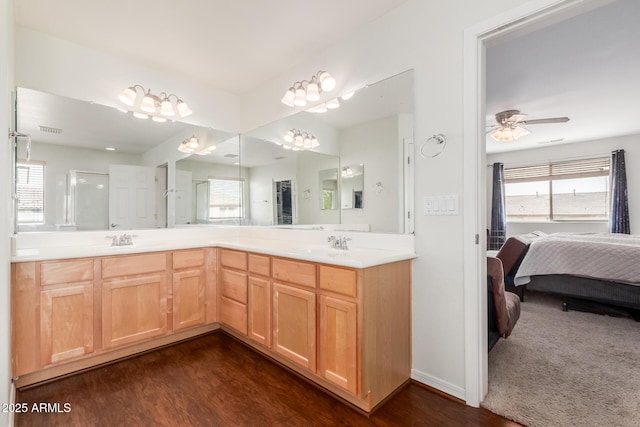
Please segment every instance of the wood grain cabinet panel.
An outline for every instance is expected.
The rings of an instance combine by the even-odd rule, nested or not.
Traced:
[[[172,263],[173,269],[180,269],[189,268],[200,267],[204,266],[205,262],[205,249],[196,249],[194,250],[187,250],[175,252],[172,255]]]
[[[271,346],[271,284],[270,280],[251,276],[248,281],[249,291],[248,314],[248,336],[255,341],[267,347]]]
[[[247,305],[239,303],[226,297],[222,296],[220,299],[220,322],[234,329],[244,335],[247,335]]]
[[[319,267],[320,287],[322,289],[354,297],[357,295],[357,275],[355,270],[351,269],[322,265]]]
[[[102,258],[102,279],[106,279],[116,277],[157,272],[164,272],[167,267],[167,257],[165,253],[150,253],[148,254],[132,255]]]
[[[226,267],[234,268],[240,270],[247,271],[247,253],[240,251],[233,250],[227,249],[220,249],[220,262],[221,266]]]
[[[103,305],[102,309],[103,321],[103,345],[106,349],[143,340],[166,333],[167,317],[167,303],[166,294],[167,286],[165,274],[154,274],[128,279],[116,279],[103,281]]]
[[[254,254],[248,254],[248,270],[251,274],[255,274],[269,277],[271,273],[271,264],[269,256]]]
[[[295,363],[313,372],[316,370],[316,297],[315,292],[275,283],[273,283],[273,290],[274,348],[276,352]]]
[[[78,260],[50,261],[42,262],[40,267],[41,273],[41,286],[45,286],[61,284],[66,284],[93,280],[93,259],[80,259]]]
[[[272,262],[273,278],[282,281],[304,286],[316,288],[316,265],[312,263],[286,259],[274,258]]]
[[[357,348],[358,344],[357,335],[357,304],[332,297],[322,295],[320,301],[320,325],[319,372],[321,376],[355,395],[358,391],[358,373]]]
[[[246,305],[248,300],[247,289],[247,273],[224,269],[221,270],[221,287],[220,291],[221,295]]]
[[[173,329],[178,330],[194,326],[205,324],[206,320],[206,303],[205,299],[206,285],[205,271],[202,269],[196,269],[177,272],[173,272]]]
[[[93,295],[93,285],[75,286],[42,291],[40,302],[40,314],[41,364],[46,365],[93,352],[94,324]]]

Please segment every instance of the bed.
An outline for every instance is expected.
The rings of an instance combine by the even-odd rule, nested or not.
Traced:
[[[528,247],[516,270],[513,282],[516,288],[524,286],[528,289],[554,293],[569,297],[640,310],[640,235],[634,235],[599,233],[561,233],[549,234],[539,233],[533,239],[529,239]]]

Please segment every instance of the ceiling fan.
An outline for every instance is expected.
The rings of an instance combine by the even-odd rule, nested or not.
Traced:
[[[571,120],[567,117],[561,117],[527,120],[526,114],[522,114],[519,110],[507,110],[502,112],[497,113],[495,117],[497,124],[490,127],[486,133],[491,135],[492,138],[497,141],[508,142],[516,140],[520,137],[532,133],[527,129],[521,126],[524,125],[545,124],[558,123],[565,123]]]

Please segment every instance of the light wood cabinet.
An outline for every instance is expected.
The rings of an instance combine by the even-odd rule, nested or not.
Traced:
[[[93,288],[92,284],[84,284],[86,285],[62,287],[42,291],[40,299],[40,310],[41,364],[46,365],[93,352],[94,331]]]
[[[167,333],[167,303],[166,292],[167,286],[165,274],[149,274],[129,279],[113,279],[104,281],[102,285],[103,289],[103,347],[110,348],[132,343]]]
[[[173,330],[178,330],[206,323],[206,306],[205,302],[206,282],[204,269],[193,269],[173,273]]]
[[[249,310],[248,327],[248,336],[255,341],[267,347],[271,347],[271,337],[272,333],[271,322],[271,283],[269,279],[254,276],[250,276],[248,281],[249,289],[249,301],[248,306]]]
[[[312,291],[302,289],[277,283],[273,283],[273,291],[274,347],[275,351],[289,360],[313,372],[316,370],[316,294]]]
[[[354,394],[358,393],[359,379],[357,352],[358,345],[357,332],[357,303],[323,295],[320,298],[320,322],[319,331],[320,335],[319,354],[319,374],[327,380]]]

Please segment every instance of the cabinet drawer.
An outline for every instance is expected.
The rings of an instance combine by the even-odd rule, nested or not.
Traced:
[[[221,269],[221,295],[239,302],[243,304],[247,304],[247,275],[248,274],[225,269]]]
[[[154,254],[131,255],[120,257],[108,258],[102,259],[102,279],[107,278],[130,275],[163,271],[166,269],[167,259],[165,253],[152,253]]]
[[[226,249],[220,249],[220,261],[222,266],[229,267],[241,270],[247,270],[247,254],[244,252]]]
[[[354,270],[327,266],[319,266],[320,286],[321,289],[330,291],[354,297],[357,295],[357,288],[356,284],[357,280],[356,270]]]
[[[304,286],[312,287],[316,287],[316,268],[315,264],[304,262],[284,259],[274,258],[272,262],[273,278],[287,282]]]
[[[190,250],[186,251],[174,252],[172,258],[173,269],[178,269],[195,267],[199,267],[204,265],[205,261],[205,254],[203,249],[197,249],[195,250]]]
[[[253,254],[248,254],[249,271],[252,273],[261,275],[266,276],[270,276],[270,257],[268,256]]]
[[[235,329],[245,335],[247,334],[247,306],[232,300],[225,297],[221,297],[220,310],[221,308],[220,318],[220,322]]]
[[[61,284],[66,284],[93,280],[93,259],[83,259],[81,260],[60,261],[50,262],[43,262],[41,265],[41,286]]]

